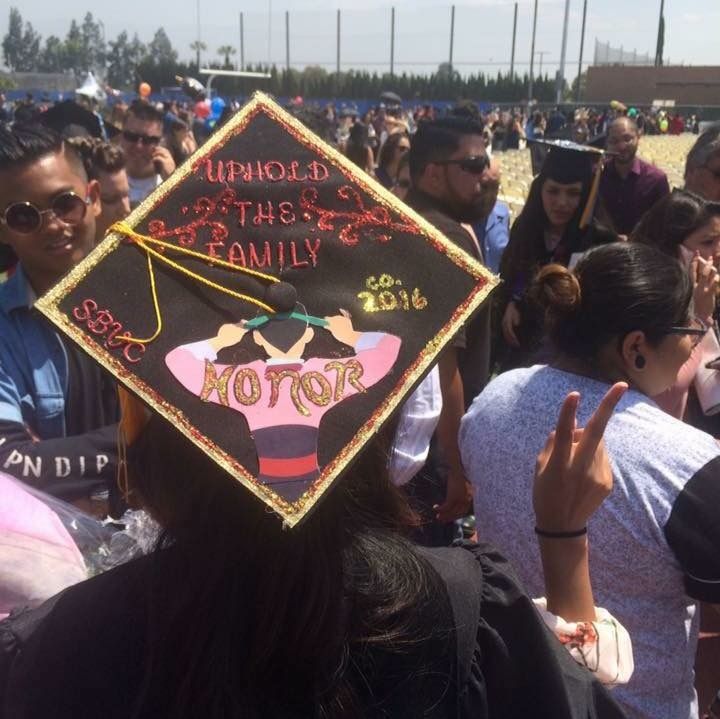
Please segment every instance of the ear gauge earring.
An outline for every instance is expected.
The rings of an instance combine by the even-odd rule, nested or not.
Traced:
[[[639,370],[641,370],[645,367],[646,363],[645,357],[639,354],[637,355],[636,355],[634,363],[636,368]]]

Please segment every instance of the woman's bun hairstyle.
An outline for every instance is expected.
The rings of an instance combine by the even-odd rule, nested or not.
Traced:
[[[608,342],[624,337],[632,331],[642,331],[650,343],[660,343],[672,327],[687,321],[692,291],[689,275],[677,260],[648,245],[632,242],[615,242],[594,248],[584,254],[572,272],[558,264],[548,265],[539,271],[530,289],[530,299],[544,309],[548,334],[556,348],[568,356],[592,360]]]
[[[534,301],[544,308],[550,317],[571,315],[579,311],[582,297],[580,285],[576,276],[564,266],[559,264],[550,264],[541,269],[531,287],[530,294]]]

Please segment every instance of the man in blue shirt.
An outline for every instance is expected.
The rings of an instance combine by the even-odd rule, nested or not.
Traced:
[[[481,249],[484,263],[495,274],[499,274],[500,261],[505,248],[509,242],[510,220],[510,212],[508,206],[503,202],[497,199],[500,181],[500,170],[496,161],[492,160],[490,166],[483,178],[483,186],[488,194],[488,206],[492,207],[485,221],[474,223],[472,227]]]
[[[0,127],[0,241],[11,248],[19,261],[13,276],[0,287],[0,470],[66,499],[83,503],[97,490],[104,490],[115,472],[117,404],[114,382],[76,346],[62,340],[52,327],[33,307],[34,301],[88,254],[95,244],[96,218],[101,210],[98,180],[88,180],[85,168],[73,149],[52,131],[39,126]]]

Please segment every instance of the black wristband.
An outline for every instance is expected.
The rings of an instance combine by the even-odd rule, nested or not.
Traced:
[[[544,538],[555,539],[576,538],[587,534],[587,526],[579,530],[564,532],[553,532],[542,530],[536,526],[535,529],[535,533],[539,536]]]

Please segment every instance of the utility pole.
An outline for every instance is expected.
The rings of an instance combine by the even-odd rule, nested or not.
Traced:
[[[533,78],[534,64],[535,48],[536,32],[537,20],[538,0],[534,0],[534,8],[533,23],[531,45],[531,52],[529,76],[528,105],[533,101]]]
[[[394,75],[394,62],[395,40],[395,9],[394,5],[391,9],[391,26],[390,49],[390,76],[393,77]]]
[[[565,0],[565,7],[563,29],[560,64],[556,78],[556,103],[559,104],[562,102],[562,98],[564,86],[565,74],[565,66],[567,45],[567,41],[569,18],[569,12],[570,0]]]
[[[452,79],[453,63],[454,30],[455,22],[455,5],[451,5],[451,10],[450,38],[449,59],[449,63],[450,75]]]
[[[290,40],[289,17],[289,11],[285,11],[285,16],[286,42],[286,67],[289,72],[290,69]]]
[[[244,72],[244,67],[245,63],[244,58],[244,15],[242,11],[239,14],[239,33],[240,45],[239,49],[240,65],[240,70]]]
[[[337,49],[336,56],[336,72],[339,77],[341,65],[341,10],[337,8],[337,36],[336,45]]]
[[[510,74],[510,78],[513,79],[514,77],[515,52],[516,44],[516,34],[517,26],[518,8],[518,4],[516,1],[514,4],[514,18],[513,23],[512,44],[511,53]]]
[[[586,25],[587,8],[588,0],[584,0],[582,22],[579,56],[578,70],[576,94],[576,102],[580,102],[581,90],[581,80],[584,48],[584,44]]]

